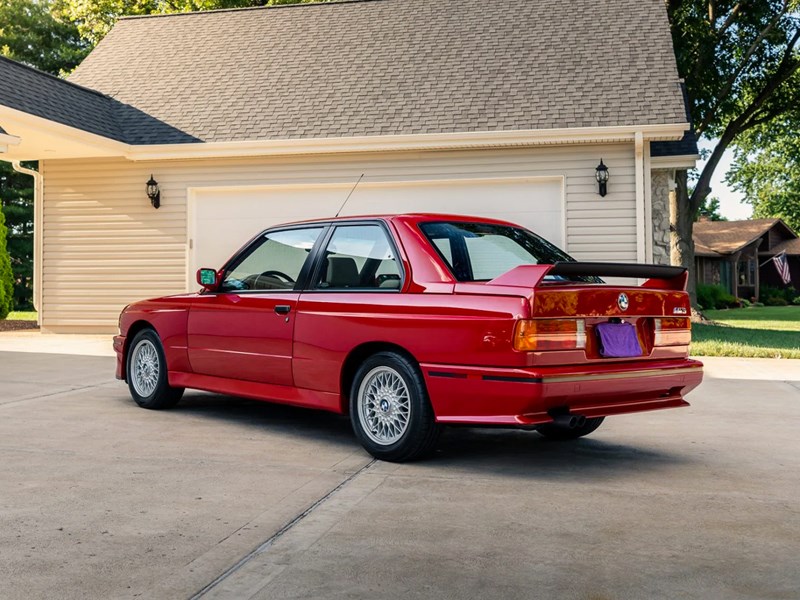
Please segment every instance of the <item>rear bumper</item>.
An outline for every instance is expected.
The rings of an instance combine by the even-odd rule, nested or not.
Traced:
[[[590,417],[595,417],[687,406],[684,396],[702,382],[702,362],[686,359],[677,360],[621,363],[610,365],[584,365],[561,367],[509,369],[426,364],[421,365],[437,421],[443,423],[485,425],[530,426],[553,421],[550,411],[565,411]]]

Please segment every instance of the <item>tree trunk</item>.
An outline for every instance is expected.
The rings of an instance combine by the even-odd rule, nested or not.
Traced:
[[[687,170],[676,171],[676,189],[670,196],[670,217],[671,265],[687,267],[689,271],[687,287],[692,306],[697,307],[695,263],[694,256],[693,227],[695,214],[690,204]]]

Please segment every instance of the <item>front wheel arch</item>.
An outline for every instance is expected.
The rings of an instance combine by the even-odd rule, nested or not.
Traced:
[[[128,380],[127,365],[131,342],[140,331],[147,329],[151,329],[160,337],[159,333],[153,324],[145,320],[138,320],[131,324],[128,328],[123,349],[122,363],[123,367],[122,379],[127,382]]]
[[[169,385],[166,357],[160,337],[154,329],[145,327],[140,329],[132,338],[131,343],[132,349],[126,360],[126,370],[130,370],[134,361],[140,361],[140,368],[136,370],[138,375],[128,375],[128,385],[132,398],[140,407],[148,409],[165,409],[174,407],[180,400],[184,392],[184,388],[177,388]]]

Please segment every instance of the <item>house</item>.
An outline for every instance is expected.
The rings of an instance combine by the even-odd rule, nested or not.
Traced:
[[[360,0],[122,19],[66,81],[0,58],[0,157],[26,172],[18,161],[39,160],[37,178],[34,296],[43,329],[56,332],[114,332],[120,309],[132,300],[195,289],[194,272],[200,266],[219,266],[250,236],[275,223],[340,214],[423,212],[467,213],[503,218],[526,225],[582,260],[668,262],[668,199],[675,171],[693,167],[698,154],[689,126],[663,1],[622,0],[605,9],[587,0]],[[596,170],[601,162],[608,167],[607,193],[600,196]],[[150,178],[160,191],[158,209],[145,192]]]
[[[738,221],[702,221],[694,224],[693,240],[695,247],[696,274],[698,283],[721,285],[733,296],[749,300],[760,297],[760,286],[765,285],[780,288],[785,287],[772,258],[786,252],[792,283],[795,289],[800,289],[800,239],[782,220],[774,218]]]

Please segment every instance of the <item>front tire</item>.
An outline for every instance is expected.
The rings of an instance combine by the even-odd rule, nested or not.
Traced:
[[[136,334],[131,342],[127,360],[126,370],[129,388],[132,397],[139,406],[148,409],[164,409],[174,407],[181,398],[184,392],[183,388],[170,387],[168,383],[166,359],[161,341],[156,332],[151,329],[144,329]]]
[[[441,427],[437,425],[422,376],[417,366],[405,356],[392,352],[380,352],[366,359],[356,373],[350,392],[350,417],[355,434],[364,448],[375,458],[392,462],[404,462],[422,458],[432,451],[441,431]]]
[[[570,440],[579,438],[588,435],[596,430],[603,422],[605,417],[597,417],[595,418],[587,418],[582,426],[571,428],[550,423],[537,426],[536,431],[548,439],[561,440]]]

